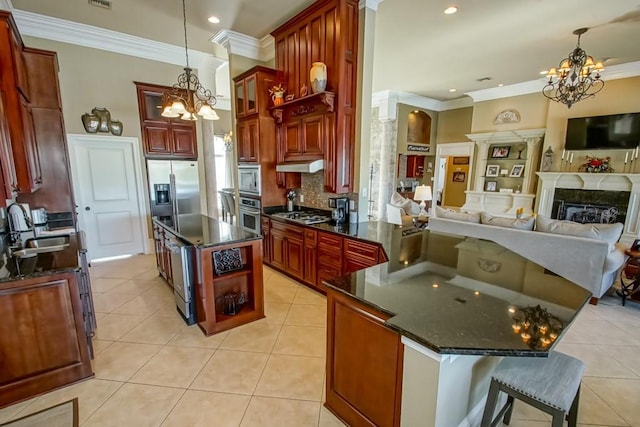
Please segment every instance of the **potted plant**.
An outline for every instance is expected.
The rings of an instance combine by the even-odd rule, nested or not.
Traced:
[[[284,103],[284,94],[286,91],[286,89],[283,84],[279,83],[268,89],[268,90],[274,105],[276,106],[280,105]]]

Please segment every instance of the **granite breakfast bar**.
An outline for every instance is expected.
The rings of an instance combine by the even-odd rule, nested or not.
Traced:
[[[347,233],[382,243],[389,261],[328,282],[328,298],[326,406],[349,425],[410,426],[440,426],[477,425],[481,418],[492,369],[504,357],[546,357],[590,297],[589,292],[493,242],[382,223],[365,223]]]

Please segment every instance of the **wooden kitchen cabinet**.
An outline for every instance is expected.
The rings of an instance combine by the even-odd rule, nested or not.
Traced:
[[[236,135],[238,151],[237,149],[238,162],[249,163],[259,163],[260,158],[259,153],[260,133],[259,118],[251,118],[246,120],[238,121],[236,127],[237,131]]]
[[[0,154],[1,158],[0,165],[1,172],[0,177],[2,193],[2,197],[0,197],[0,206],[6,207],[6,199],[12,199],[16,196],[18,187],[13,158],[13,154],[11,146],[11,140],[5,113],[4,100],[4,92],[0,90]]]
[[[0,349],[11,349],[2,352],[2,369],[0,369],[0,407],[35,396],[89,377],[93,376],[85,327],[83,321],[83,310],[77,274],[73,273],[65,273],[0,283],[0,313],[4,313],[0,327]]]
[[[317,231],[305,227],[304,234],[304,282],[312,286],[316,287],[317,273]]]
[[[263,237],[263,262],[271,266],[271,242],[270,238],[271,230],[271,223],[269,218],[265,216],[261,216],[261,233]]]
[[[344,259],[344,273],[350,273],[379,264],[379,249],[377,245],[366,243],[355,239],[345,238],[344,243],[345,256]]]
[[[304,84],[310,93],[309,71],[313,62],[324,62],[327,67],[327,91],[335,93],[334,118],[330,126],[331,133],[323,135],[324,181],[325,191],[336,193],[352,192],[354,171],[356,86],[358,34],[358,2],[354,0],[321,0],[314,3],[271,33],[275,40],[276,68],[284,77],[288,93],[295,95],[297,100],[303,98],[299,90]],[[306,108],[300,112],[311,113]]]
[[[275,267],[280,269],[299,280],[304,280],[304,228],[275,221],[271,223],[271,264]]]
[[[317,276],[316,287],[323,292],[326,292],[327,287],[323,283],[323,281],[333,279],[342,276],[343,268],[343,254],[344,238],[340,236],[327,232],[319,231],[318,234],[317,259]]]
[[[325,129],[325,118],[323,114],[315,114],[300,118],[297,116],[292,117],[289,121],[283,124],[283,137],[282,145],[284,149],[284,161],[299,161],[323,159],[323,146],[326,136],[330,135],[331,129]]]
[[[257,77],[258,72],[253,72],[245,77],[236,81],[234,85],[235,90],[236,108],[236,118],[241,118],[252,115],[258,112],[258,98],[268,98],[268,92],[258,94]],[[259,100],[265,102],[261,99]]]
[[[197,140],[195,122],[183,120],[179,118],[168,118],[161,115],[162,111],[163,95],[172,88],[169,87],[144,83],[134,82],[137,90],[138,106],[145,157],[157,159],[197,159]]]
[[[407,158],[406,177],[411,178],[420,178],[424,176],[424,168],[426,156],[420,155],[408,155]]]
[[[387,328],[384,324],[389,315],[373,309],[342,293],[329,289],[327,293],[327,320],[326,407],[350,426],[369,426],[392,427],[400,425],[400,420],[402,389],[403,347],[399,334]]]

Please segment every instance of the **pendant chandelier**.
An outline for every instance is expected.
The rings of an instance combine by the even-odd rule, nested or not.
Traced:
[[[568,58],[563,59],[560,63],[559,68],[552,68],[548,71],[547,76],[549,80],[543,89],[543,95],[552,100],[565,104],[569,108],[580,100],[592,97],[599,92],[603,88],[604,84],[600,77],[600,73],[604,68],[601,62],[595,63],[592,57],[586,54],[584,50],[580,48],[580,39],[581,35],[587,32],[588,28],[581,28],[573,31],[573,34],[578,36],[578,41],[575,49],[569,54]]]
[[[185,46],[186,66],[183,73],[178,76],[177,83],[173,85],[172,89],[163,96],[163,110],[161,114],[164,117],[175,118],[179,117],[183,120],[196,121],[198,114],[207,120],[216,120],[220,119],[213,108],[217,100],[214,95],[200,83],[198,77],[193,73],[193,69],[189,67],[189,62],[187,36],[187,29],[185,0],[182,0],[183,12],[183,19]]]

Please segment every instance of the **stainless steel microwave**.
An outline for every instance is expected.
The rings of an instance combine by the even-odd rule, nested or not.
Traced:
[[[240,193],[251,194],[260,196],[261,192],[261,184],[260,165],[239,165],[238,179],[239,183],[238,187]]]

